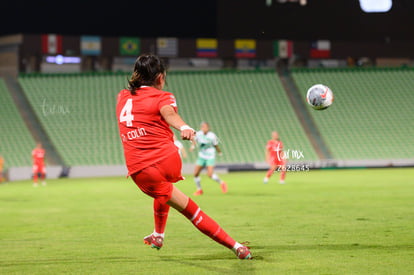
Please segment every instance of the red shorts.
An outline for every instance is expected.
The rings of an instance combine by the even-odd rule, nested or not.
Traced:
[[[181,169],[182,165],[180,156],[179,156],[178,152],[170,155],[165,159],[159,162],[155,163],[144,169],[131,175],[131,177],[139,188],[146,194],[152,197],[157,200],[162,204],[164,204],[170,200],[172,194],[173,188],[173,183],[184,179],[181,175]]]
[[[32,168],[32,172],[33,174],[40,173],[44,174],[46,173],[46,169],[44,164],[35,164],[37,163],[33,164]]]
[[[285,165],[285,163],[283,159],[278,160],[280,159],[277,157],[274,158],[270,158],[270,161],[269,162],[271,166],[281,166]]]

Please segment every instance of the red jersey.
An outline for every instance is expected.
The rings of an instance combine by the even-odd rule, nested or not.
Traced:
[[[270,159],[272,162],[277,161],[283,161],[283,153],[282,155],[283,149],[283,143],[279,140],[269,140],[267,144],[266,148],[270,153]]]
[[[173,133],[168,124],[162,117],[159,110],[166,105],[171,105],[177,113],[177,107],[175,98],[173,94],[150,87],[145,86],[136,91],[136,95],[131,95],[130,90],[123,90],[118,94],[116,111],[119,129],[119,133],[122,141],[126,163],[128,170],[128,175],[135,173],[151,165],[164,159],[174,152],[178,154],[178,150],[173,141]]]
[[[44,160],[45,150],[43,149],[36,148],[32,151],[32,155],[34,163],[34,164],[39,165],[44,165]]]

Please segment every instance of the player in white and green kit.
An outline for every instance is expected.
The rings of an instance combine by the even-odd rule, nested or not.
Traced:
[[[197,132],[193,140],[193,144],[189,151],[193,151],[197,144],[199,151],[194,173],[194,179],[197,187],[197,191],[193,194],[196,196],[204,194],[201,187],[201,179],[200,174],[201,170],[205,167],[207,168],[207,175],[212,179],[219,183],[221,187],[223,193],[227,193],[227,187],[226,183],[219,178],[217,174],[214,173],[214,167],[215,163],[216,151],[220,156],[222,153],[218,145],[218,138],[214,133],[209,130],[209,123],[204,122],[200,126],[201,130]]]
[[[182,160],[187,158],[187,153],[182,143],[176,138],[175,133],[173,136],[174,141],[174,145],[178,148],[178,150],[180,157]]]

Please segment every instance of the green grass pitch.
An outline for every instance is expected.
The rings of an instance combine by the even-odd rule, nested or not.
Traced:
[[[251,262],[238,260],[232,252],[212,241],[201,233],[181,215],[171,208],[164,245],[160,252],[143,244],[142,238],[153,231],[152,199],[141,193],[131,180],[124,177],[114,178],[72,179],[49,180],[46,187],[33,188],[30,181],[12,183],[0,185],[0,274],[252,274],[414,274],[414,169],[331,170],[288,173],[285,185],[279,185],[276,174],[266,186],[262,182],[264,172],[247,172],[226,174],[221,177],[228,182],[229,192],[223,196],[218,185],[204,176],[201,181],[205,191],[204,196],[193,198],[206,213],[212,217],[237,241],[249,241],[254,258]],[[191,175],[186,180],[176,185],[187,194],[191,195],[195,189]]]

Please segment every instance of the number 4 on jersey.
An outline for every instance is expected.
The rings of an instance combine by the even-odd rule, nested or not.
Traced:
[[[132,99],[128,99],[126,103],[121,111],[119,118],[119,120],[122,124],[122,122],[126,122],[126,126],[129,127],[133,126],[132,125],[132,122],[134,118],[134,117],[132,114]]]

